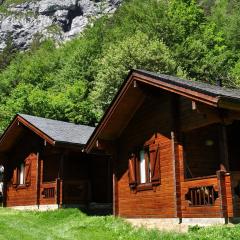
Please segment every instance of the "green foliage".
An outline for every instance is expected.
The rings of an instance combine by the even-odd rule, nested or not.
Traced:
[[[11,37],[9,36],[6,42],[6,47],[2,50],[4,51],[0,52],[0,72],[6,68],[10,63],[13,58],[14,58],[16,54],[16,50],[13,44]]]
[[[97,59],[95,69],[96,73],[93,91],[91,93],[90,98],[95,107],[91,110],[95,111],[98,117],[102,116],[103,112],[110,103],[123,81],[126,77],[130,69],[143,69],[156,72],[169,73],[174,73],[176,70],[176,65],[169,50],[163,42],[157,39],[150,39],[147,35],[137,31],[134,36],[129,37],[118,43],[116,43],[109,47],[106,52],[103,53],[103,57]]]
[[[50,40],[40,43],[37,35],[29,52],[19,53],[13,52],[10,43],[7,48],[0,56],[0,60],[2,67],[0,74],[0,131],[3,131],[10,120],[17,112],[25,113],[79,123],[95,125],[113,98],[131,68],[138,68],[190,78],[215,84],[216,80],[222,79],[225,86],[236,87],[240,86],[239,76],[240,72],[240,32],[239,28],[240,18],[240,6],[239,1],[233,0],[145,0],[126,0],[112,17],[103,17],[97,20],[77,38],[58,47]],[[6,0],[4,4],[9,4],[16,0]],[[49,30],[56,31],[55,27]]]

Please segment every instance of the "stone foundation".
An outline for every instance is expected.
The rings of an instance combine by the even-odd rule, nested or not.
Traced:
[[[141,227],[150,228],[148,229],[154,228],[160,230],[166,231],[187,232],[189,227],[198,225],[199,226],[205,226],[222,225],[228,223],[227,219],[223,218],[182,218],[184,219],[176,218],[126,218],[126,221],[132,224],[133,226],[137,227]]]
[[[56,204],[53,204],[49,205],[34,205],[22,206],[18,206],[10,207],[11,209],[20,210],[25,210],[23,211],[27,210],[38,211],[43,211],[54,210],[59,209],[59,206]]]

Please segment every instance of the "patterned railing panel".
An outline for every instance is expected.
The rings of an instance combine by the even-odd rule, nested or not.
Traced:
[[[44,198],[54,198],[55,196],[55,187],[51,187],[49,188],[44,188],[42,194]]]
[[[185,199],[189,201],[189,205],[192,206],[201,206],[210,205],[214,205],[215,201],[218,197],[218,192],[216,191],[215,190],[213,186],[203,186],[199,187],[189,188],[189,189],[185,196]]]

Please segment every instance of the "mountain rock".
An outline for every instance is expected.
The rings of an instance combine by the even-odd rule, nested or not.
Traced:
[[[42,14],[50,14],[54,13],[58,10],[74,10],[77,5],[78,0],[63,0],[65,1],[59,0],[43,0],[39,2],[39,13]]]
[[[0,51],[2,51],[10,38],[14,45],[21,50],[26,50],[31,44],[33,40],[37,37],[40,39],[52,38],[57,42],[67,41],[82,32],[91,21],[92,19],[96,19],[105,14],[112,14],[117,8],[121,4],[122,0],[105,0],[101,1],[87,0],[41,0],[37,1],[35,0],[26,2],[19,4],[14,4],[6,5],[5,0],[0,0],[0,4],[6,8],[6,11],[0,11]]]

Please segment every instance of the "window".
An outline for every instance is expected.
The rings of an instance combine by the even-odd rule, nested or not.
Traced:
[[[31,160],[27,158],[24,162],[20,163],[13,171],[12,181],[12,185],[15,187],[20,186],[29,186],[31,181]]]
[[[141,184],[145,183],[150,182],[151,176],[150,164],[149,157],[149,150],[150,149],[146,148],[139,151],[139,181]]]
[[[19,169],[18,174],[19,180],[18,181],[20,185],[26,184],[25,183],[25,164],[23,163],[21,163],[19,168],[18,171]]]
[[[154,186],[158,185],[160,182],[160,169],[159,150],[159,146],[154,144],[149,146],[145,146],[140,150],[136,151],[136,152],[131,154],[129,160],[129,185],[131,189],[133,189],[140,190],[145,188],[150,189]]]

